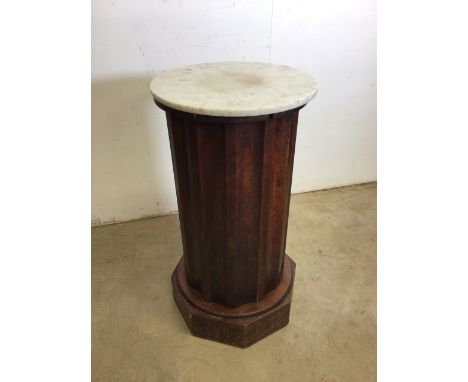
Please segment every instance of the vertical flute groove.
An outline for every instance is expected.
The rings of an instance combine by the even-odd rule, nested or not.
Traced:
[[[225,159],[226,173],[225,177],[226,191],[226,223],[227,271],[226,276],[227,284],[226,305],[230,307],[237,307],[238,293],[238,284],[237,280],[238,276],[236,249],[237,237],[237,232],[236,230],[237,222],[237,147],[236,142],[237,130],[235,125],[231,126],[225,124],[224,129]]]

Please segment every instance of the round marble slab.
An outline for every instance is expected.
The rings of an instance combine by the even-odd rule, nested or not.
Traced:
[[[177,110],[202,115],[234,117],[252,116],[276,113],[292,109],[304,105],[314,97],[317,91],[317,82],[310,76],[304,72],[287,66],[256,62],[222,62],[193,65],[162,72],[153,79],[150,86],[154,99],[164,105]]]

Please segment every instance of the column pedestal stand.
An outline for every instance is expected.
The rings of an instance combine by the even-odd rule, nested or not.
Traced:
[[[172,274],[172,288],[175,301],[193,335],[245,348],[288,324],[295,271],[295,262],[285,254],[286,238],[297,124],[299,110],[304,104],[282,112],[245,116],[220,116],[195,113],[174,109],[155,95],[156,104],[166,112],[176,187],[184,254]],[[153,94],[158,95],[156,85]]]

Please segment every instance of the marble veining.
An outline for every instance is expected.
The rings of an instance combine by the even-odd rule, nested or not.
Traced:
[[[150,86],[154,99],[162,104],[177,110],[192,113],[205,115],[234,117],[263,115],[285,111],[304,105],[315,96],[318,86],[316,80],[304,72],[287,66],[256,62],[220,62],[194,65],[162,72],[153,78]]]

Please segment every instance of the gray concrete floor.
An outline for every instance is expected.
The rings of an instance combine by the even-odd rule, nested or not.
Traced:
[[[92,371],[93,381],[295,381],[374,381],[376,377],[376,183],[367,184],[295,195],[291,199],[287,251],[297,264],[290,323],[286,327],[246,349],[240,349],[191,336],[172,299],[170,276],[182,252],[178,218],[174,215],[94,228],[92,232]]]

